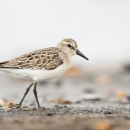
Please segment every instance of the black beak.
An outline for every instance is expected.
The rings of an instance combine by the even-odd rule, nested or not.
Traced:
[[[77,49],[76,54],[86,59],[87,60],[89,60],[87,57],[78,50]]]

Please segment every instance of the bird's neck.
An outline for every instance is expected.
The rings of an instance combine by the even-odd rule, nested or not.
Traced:
[[[65,63],[70,64],[71,62],[72,56],[68,54],[64,51],[61,50],[60,53],[61,57],[60,57],[63,61]]]

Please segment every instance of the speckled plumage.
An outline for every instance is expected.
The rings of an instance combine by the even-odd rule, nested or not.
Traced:
[[[61,53],[63,53],[59,48],[53,47],[49,47],[51,48],[47,48],[34,51],[23,55],[17,58],[7,61],[0,63],[0,67],[6,68],[23,69],[42,69],[49,70],[57,68],[59,65],[63,64],[63,61],[61,57],[60,56]]]

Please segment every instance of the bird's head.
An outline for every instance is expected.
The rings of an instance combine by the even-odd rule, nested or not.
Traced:
[[[71,56],[76,55],[76,54],[86,59],[87,60],[89,59],[82,53],[78,50],[78,47],[76,41],[72,39],[68,38],[67,38],[65,39],[64,39],[58,43],[60,44],[57,45],[57,47],[66,53]]]

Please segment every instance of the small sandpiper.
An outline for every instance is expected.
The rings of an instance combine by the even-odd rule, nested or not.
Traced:
[[[20,102],[21,103],[17,104],[17,108],[20,108],[25,97],[29,91],[32,86],[34,85],[34,90],[33,90],[38,107],[39,108],[41,107],[37,96],[36,85],[37,87],[37,82],[39,81],[57,78],[65,74],[70,67],[71,66],[71,62],[72,56],[77,54],[78,55],[88,60],[88,58],[78,50],[77,44],[76,41],[70,38],[65,38],[67,39],[64,39],[58,43],[57,47],[51,47],[34,51],[23,55],[19,57],[8,61],[2,62],[0,64],[0,70],[6,72],[11,75],[17,78],[21,78],[23,79],[32,81],[32,82],[26,90],[23,97]]]

